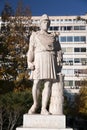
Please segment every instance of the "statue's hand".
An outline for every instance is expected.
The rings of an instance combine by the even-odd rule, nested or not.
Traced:
[[[30,67],[31,70],[34,70],[35,69],[35,65],[32,64]]]
[[[35,69],[35,65],[32,63],[28,62],[28,67],[30,70],[34,70]]]

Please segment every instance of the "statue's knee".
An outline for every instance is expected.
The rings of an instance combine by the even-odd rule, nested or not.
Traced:
[[[39,82],[39,80],[34,80],[34,84],[38,84]]]
[[[33,88],[34,87],[38,89],[40,86],[40,81],[39,80],[35,80],[33,84]]]
[[[45,84],[45,86],[50,87],[51,87],[51,82],[50,81],[46,81]]]

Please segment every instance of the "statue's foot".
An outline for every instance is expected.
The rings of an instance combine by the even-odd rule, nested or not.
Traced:
[[[42,115],[50,115],[50,111],[49,113],[46,109],[42,109],[41,112]]]
[[[33,106],[29,109],[28,114],[34,114],[36,112],[36,108],[38,108],[34,105],[31,105]]]

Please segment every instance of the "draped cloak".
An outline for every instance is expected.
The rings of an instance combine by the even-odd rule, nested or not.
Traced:
[[[56,41],[55,43],[55,38],[52,34],[46,33],[42,33],[39,31],[37,32],[33,32],[30,38],[29,49],[27,56],[28,58],[28,62],[29,62],[35,65],[35,69],[31,71],[30,79],[57,79],[57,54],[56,52],[58,51],[56,45],[55,47]]]

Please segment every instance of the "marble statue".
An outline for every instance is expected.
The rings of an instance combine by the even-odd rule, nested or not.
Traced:
[[[38,107],[38,103],[40,91],[40,85],[43,79],[44,83],[44,88],[42,92],[42,101],[41,114],[49,115],[52,112],[47,110],[47,106],[49,99],[51,95],[51,91],[52,85],[55,81],[57,81],[59,76],[57,75],[61,72],[62,54],[61,48],[59,43],[55,34],[49,33],[48,34],[48,29],[50,25],[50,21],[48,16],[45,14],[41,16],[40,23],[40,31],[34,32],[33,31],[30,38],[29,49],[27,55],[28,68],[31,70],[30,79],[33,79],[33,85],[32,92],[33,100],[33,104],[30,109],[29,108],[28,114],[32,114],[36,113],[36,111]],[[50,109],[51,111],[51,108]]]

